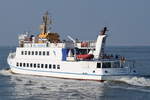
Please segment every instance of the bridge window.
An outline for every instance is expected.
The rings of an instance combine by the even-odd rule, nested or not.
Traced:
[[[102,68],[111,68],[111,62],[105,62],[102,64]]]
[[[101,68],[101,63],[97,63],[97,68]]]

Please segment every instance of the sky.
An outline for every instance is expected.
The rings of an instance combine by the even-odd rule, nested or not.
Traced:
[[[107,45],[114,46],[150,46],[150,0],[0,0],[0,46],[18,46],[18,35],[27,31],[32,33],[39,34],[39,25],[42,23],[41,19],[43,14],[48,11],[52,17],[53,23],[52,31],[59,33],[62,39],[66,39],[66,36],[69,35],[74,38],[78,38],[81,40],[95,40],[101,29],[105,26],[107,26],[109,31],[107,32],[108,36]]]

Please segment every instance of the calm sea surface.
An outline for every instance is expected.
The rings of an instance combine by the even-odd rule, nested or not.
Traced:
[[[8,71],[7,68],[9,68],[6,58],[7,58],[9,52],[13,51],[16,49],[13,47],[0,47],[0,100],[150,100],[150,77],[140,77],[127,78],[123,79],[120,81],[106,81],[102,83],[93,81],[88,81],[70,80],[45,77],[32,76],[24,75],[13,74]],[[148,75],[150,76],[150,47],[129,47],[125,46],[127,47],[108,47],[106,51],[110,53],[111,54],[112,53],[122,55],[130,59],[132,59],[136,61],[136,66],[139,70],[140,75]]]

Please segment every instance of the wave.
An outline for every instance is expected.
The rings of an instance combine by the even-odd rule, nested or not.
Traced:
[[[150,87],[150,78],[142,77],[124,77],[126,78],[122,78],[118,80],[114,80],[117,81],[124,82],[131,85],[140,86],[146,86]],[[56,80],[54,81],[58,80],[54,78],[41,77],[37,76],[38,77],[34,76],[30,76],[29,78],[29,75],[24,75],[18,74],[20,75],[16,74],[13,74],[10,69],[4,69],[0,70],[0,75],[9,76],[10,76],[25,77],[23,78],[27,77],[25,78],[33,80],[36,78],[43,79],[42,82],[43,80],[47,81],[52,80],[50,81],[54,80],[52,81]],[[107,83],[105,80],[104,84]],[[93,84],[96,82],[92,82]],[[57,79],[60,80],[62,79]],[[71,81],[70,79],[69,81]],[[84,82],[83,80],[82,82]]]
[[[3,69],[1,70],[0,71],[0,75],[8,76],[12,75],[12,73],[10,69]]]
[[[150,87],[150,79],[149,78],[141,77],[130,77],[132,78],[128,77],[129,78],[125,77],[127,78],[122,78],[118,81],[121,81],[131,85],[142,86],[146,86]]]

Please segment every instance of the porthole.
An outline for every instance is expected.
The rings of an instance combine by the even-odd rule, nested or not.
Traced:
[[[105,69],[105,73],[108,73],[107,69],[106,71]]]

